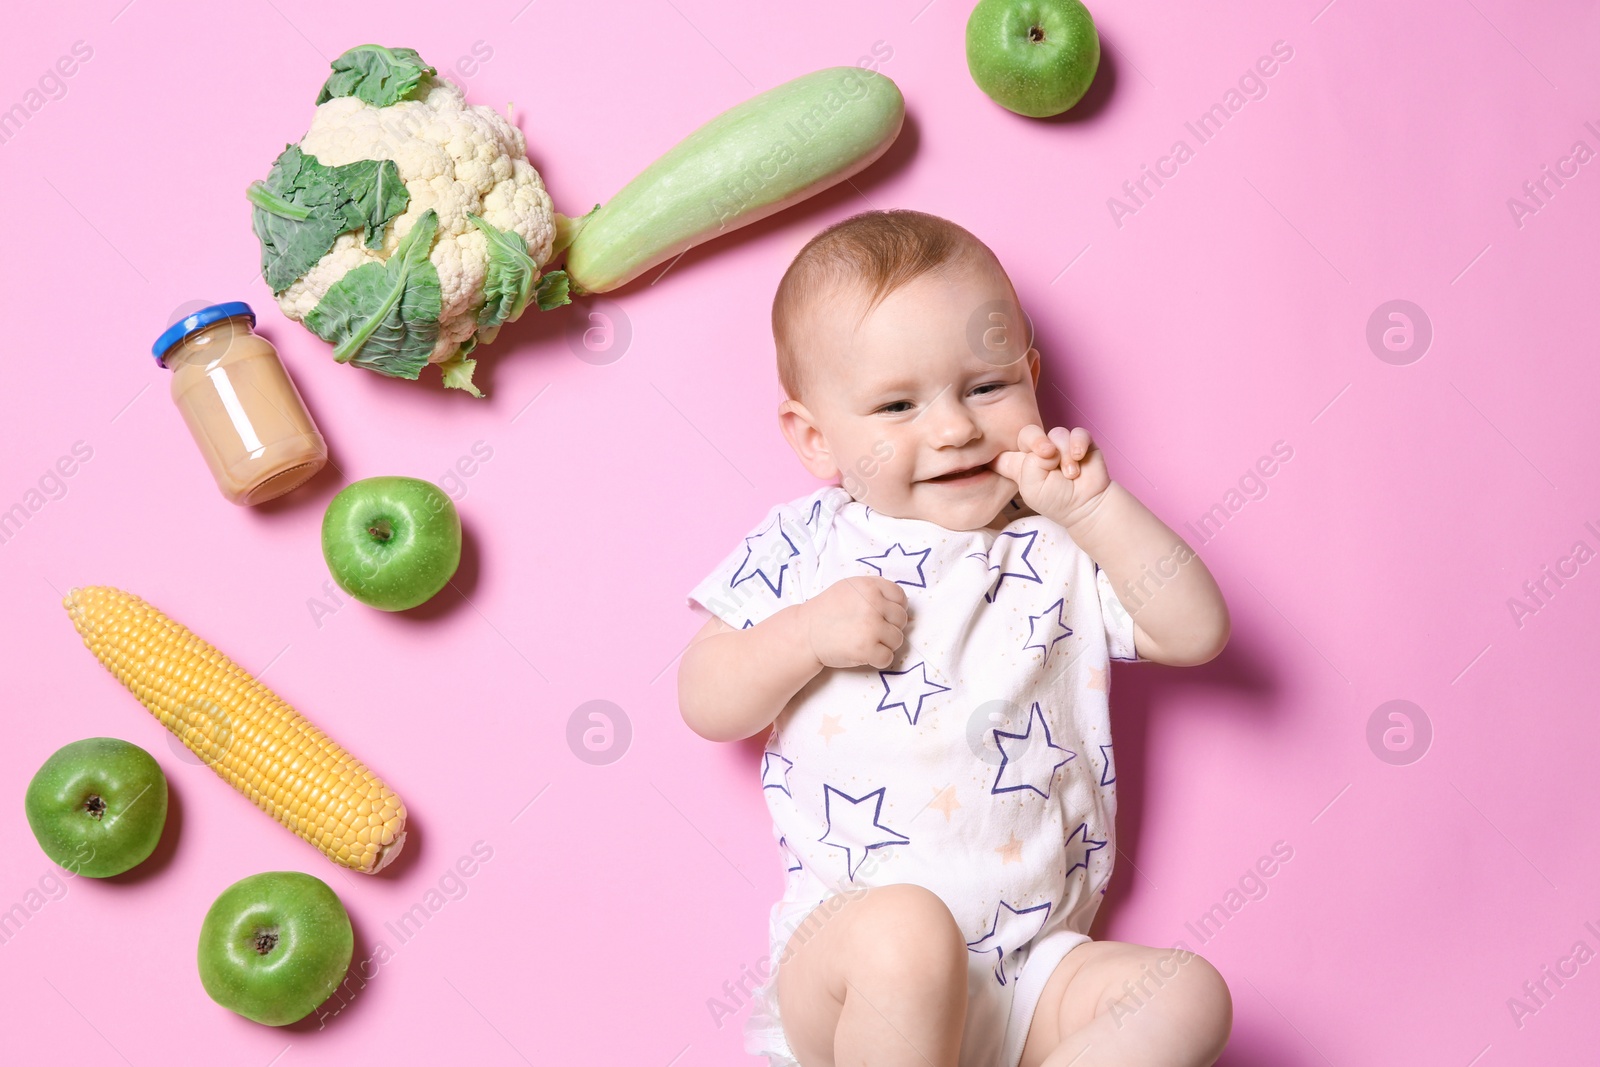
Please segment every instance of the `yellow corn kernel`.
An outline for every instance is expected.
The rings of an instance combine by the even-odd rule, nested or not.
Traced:
[[[405,841],[406,806],[381,780],[276,695],[215,648],[137,596],[112,587],[94,586],[70,589],[63,603],[86,646],[145,706],[195,754],[266,813],[343,867],[369,874],[382,869],[399,854]]]

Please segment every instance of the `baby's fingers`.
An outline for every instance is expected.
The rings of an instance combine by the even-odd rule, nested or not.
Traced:
[[[907,609],[903,604],[890,601],[884,604],[880,609],[881,615],[885,622],[898,630],[903,628],[909,623],[909,614]]]
[[[999,453],[990,465],[1000,476],[1020,485],[1024,460],[1026,454],[1019,451],[1007,451]]]
[[[1061,453],[1057,445],[1039,425],[1029,424],[1019,434],[1018,449],[1024,453],[1031,453],[1043,461],[1046,468],[1053,469],[1059,462]]]
[[[866,657],[866,665],[881,670],[890,666],[894,659],[895,651],[883,644],[877,644],[870,649]]]
[[[1070,428],[1059,426],[1050,431],[1050,439],[1061,452],[1062,456],[1072,459],[1083,459],[1094,444],[1094,439],[1087,430],[1080,426]]]
[[[893,650],[899,649],[905,640],[903,631],[900,627],[891,625],[887,623],[883,623],[876,628],[874,635],[877,642]]]
[[[1078,427],[1069,430],[1064,427],[1057,427],[1050,431],[1049,437],[1061,450],[1064,456],[1072,460],[1081,461],[1093,447],[1092,436],[1086,428]]]
[[[1076,478],[1080,472],[1080,464],[1092,447],[1092,439],[1088,431],[1080,427],[1069,430],[1063,427],[1057,427],[1050,431],[1049,435],[1052,441],[1061,451],[1061,467],[1067,477]]]
[[[1091,434],[1087,429],[1080,427],[1073,429],[1070,436],[1071,446],[1067,453],[1078,461],[1084,459],[1093,446]]]
[[[879,577],[872,579],[873,586],[886,601],[904,607],[907,603],[907,596],[904,589],[898,584],[892,581]]]
[[[1078,470],[1075,458],[1070,448],[1071,440],[1070,433],[1065,427],[1056,427],[1049,432],[1049,438],[1059,451],[1060,457],[1059,465],[1064,475],[1070,478],[1076,477]]]

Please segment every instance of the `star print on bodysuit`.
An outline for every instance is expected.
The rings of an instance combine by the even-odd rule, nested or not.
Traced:
[[[1038,648],[1044,651],[1044,659],[1047,664],[1050,654],[1056,644],[1073,633],[1072,629],[1067,626],[1062,618],[1064,598],[1057,601],[1040,614],[1029,616],[1029,638],[1023,649]]]
[[[1082,823],[1069,836],[1066,843],[1067,859],[1072,861],[1065,872],[1069,877],[1075,869],[1084,868],[1087,875],[1089,859],[1092,853],[1104,848],[1107,842],[1103,840],[1094,840],[1089,835],[1086,823]]]
[[[908,844],[910,839],[897,831],[883,825],[878,821],[887,787],[881,787],[858,798],[849,795],[831,785],[824,784],[824,792],[827,828],[818,841],[844,850],[848,877],[852,882],[868,850],[896,844]],[[870,814],[864,809],[871,803]],[[836,836],[843,840],[829,840]]]
[[[788,561],[800,554],[792,539],[782,530],[782,516],[774,518],[770,525],[756,534],[745,538],[747,553],[745,559],[729,583],[732,589],[754,577],[759,577],[775,597],[782,597],[784,572],[788,569]]]
[[[950,687],[938,684],[927,678],[926,663],[918,663],[903,671],[878,671],[884,687],[884,694],[876,709],[881,712],[898,706],[904,711],[911,725],[916,725],[924,701],[937,693],[949,691]]]
[[[1022,849],[1024,842],[1016,836],[1015,832],[1011,831],[1008,841],[1003,845],[992,850],[1002,856],[1002,863],[1009,864],[1015,862],[1020,863],[1022,859]]]
[[[780,754],[772,751],[765,751],[763,757],[761,776],[763,789],[778,789],[791,796],[787,780],[788,773],[793,768],[793,762]]]
[[[996,908],[994,919],[987,934],[975,941],[967,943],[968,951],[981,954],[992,952],[996,955],[994,974],[998,984],[1005,985],[1008,980],[1005,970],[1005,954],[1016,946],[1029,943],[1044,925],[1053,903],[1047,902],[1027,908],[1018,909],[1003,901]],[[1008,929],[1006,936],[999,933],[1002,911],[1016,918],[1029,917],[1025,925],[1015,932]]]
[[[953,812],[962,807],[953,786],[947,785],[942,788],[936,790],[934,798],[930,800],[927,806],[944,814],[946,824],[948,825]]]
[[[1001,532],[996,538],[988,553],[970,553],[967,557],[982,560],[989,570],[999,570],[994,583],[985,595],[985,600],[990,603],[994,602],[1005,579],[1009,577],[1042,584],[1042,580],[1028,556],[1033,549],[1038,535],[1037,529],[1023,532]],[[1026,571],[1019,570],[1005,562],[1003,558],[1001,563],[989,562],[997,555],[1004,557],[1010,543],[1023,543],[1019,559],[1022,566],[1027,567]]]
[[[1055,772],[1076,756],[1074,752],[1053,743],[1048,724],[1038,702],[1033,702],[1026,730],[1019,735],[995,728],[992,733],[1003,757],[990,793],[994,794],[1029,789],[1048,799]],[[1041,732],[1043,744],[1035,734],[1036,724]],[[1011,784],[1002,785],[1010,770]],[[1019,743],[1008,746],[1002,737]],[[1059,760],[1055,758],[1055,753],[1065,753]]]
[[[898,542],[882,553],[875,556],[861,557],[856,560],[878,571],[879,575],[898,584],[922,588],[926,586],[926,579],[922,568],[932,550],[926,548],[910,553]]]

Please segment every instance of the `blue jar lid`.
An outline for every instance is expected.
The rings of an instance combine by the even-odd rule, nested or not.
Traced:
[[[155,358],[159,361],[163,360],[165,355],[189,335],[205,327],[234,316],[245,315],[249,317],[251,326],[255,325],[256,319],[253,311],[246,302],[234,301],[212,305],[201,309],[172,324],[157,338],[152,348]]]

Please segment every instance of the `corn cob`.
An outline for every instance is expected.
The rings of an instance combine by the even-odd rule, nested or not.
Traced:
[[[382,869],[398,855],[405,841],[406,808],[398,796],[356,759],[220,651],[137,596],[112,587],[94,586],[70,589],[63,603],[86,646],[153,714],[191,750],[258,807],[341,866],[368,874]]]

